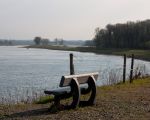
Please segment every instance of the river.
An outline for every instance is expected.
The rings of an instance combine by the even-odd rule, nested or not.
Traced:
[[[58,87],[62,75],[69,75],[69,54],[73,52],[74,56],[75,74],[93,72],[99,72],[99,77],[96,85],[103,85],[108,84],[109,80],[114,78],[118,80],[122,80],[122,75],[123,57],[117,56],[103,55],[99,55],[92,53],[83,53],[79,52],[61,51],[54,50],[38,49],[30,49],[22,48],[18,46],[0,46],[0,102],[4,103],[7,102],[16,102],[24,101],[28,99],[32,96],[38,97],[39,95],[43,94],[44,89],[53,89]],[[135,60],[135,70],[139,66],[143,66],[144,73],[150,74],[150,62],[139,60]],[[127,78],[129,75],[130,65],[131,59],[127,59]]]

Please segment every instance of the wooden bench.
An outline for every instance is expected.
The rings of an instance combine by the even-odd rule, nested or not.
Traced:
[[[95,81],[97,80],[98,76],[98,72],[94,73],[82,74],[76,75],[62,76],[59,87],[61,87],[60,88],[53,90],[48,90],[44,91],[45,94],[54,95],[54,105],[59,108],[60,104],[60,100],[72,97],[73,99],[71,104],[66,107],[71,108],[75,108],[79,105],[90,105],[94,104],[96,95],[96,85]],[[90,93],[91,91],[91,94],[88,100],[86,101],[80,101],[80,95],[82,94],[86,94]]]

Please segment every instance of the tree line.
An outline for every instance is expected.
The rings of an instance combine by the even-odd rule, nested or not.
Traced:
[[[10,40],[0,40],[0,46],[5,45],[12,45],[12,41]]]
[[[53,43],[49,41],[51,40],[39,37],[35,37],[33,41],[34,41],[35,45],[49,45],[51,43]],[[61,39],[55,38],[53,44],[58,45],[63,45],[64,41],[65,40]]]
[[[117,24],[111,25],[113,24],[108,24],[105,28],[101,29],[100,28],[96,28],[95,33],[95,37],[93,38],[96,48],[125,48],[142,49],[150,49],[150,20],[144,20],[146,21],[129,22],[122,24]]]
[[[40,44],[44,45],[48,45],[50,41],[48,40],[50,39],[46,39],[39,37],[35,37],[33,41],[34,41],[36,45],[42,45]]]

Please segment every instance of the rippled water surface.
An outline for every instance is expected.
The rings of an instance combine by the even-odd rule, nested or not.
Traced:
[[[43,92],[44,89],[50,89],[55,88],[59,86],[59,82],[62,75],[69,75],[69,51],[61,51],[41,49],[32,49],[20,48],[16,46],[7,47],[5,46],[1,46],[0,49],[0,99],[1,101],[7,99],[11,96],[11,100],[14,97],[15,100],[17,95],[17,99],[21,100],[22,96],[30,96],[34,94],[33,92]],[[97,71],[99,72],[99,76],[97,84],[100,85],[105,84],[107,83],[108,75],[113,70],[117,73],[122,76],[123,57],[115,56],[101,55],[97,55],[93,53],[89,53],[73,52],[74,56],[75,72],[76,74],[81,73],[93,72]],[[139,60],[135,60],[135,66],[141,65],[145,65],[145,71],[150,74],[150,63],[148,62],[143,61]],[[130,65],[130,59],[128,59],[127,62],[127,76],[128,76]]]

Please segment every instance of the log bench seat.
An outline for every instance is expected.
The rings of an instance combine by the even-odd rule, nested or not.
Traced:
[[[54,95],[63,95],[71,92],[71,88],[69,85],[68,87],[64,87],[56,89],[49,90],[45,90],[44,92],[45,94]],[[83,91],[87,89],[88,88],[88,84],[83,84],[85,85],[79,85],[80,91]]]

